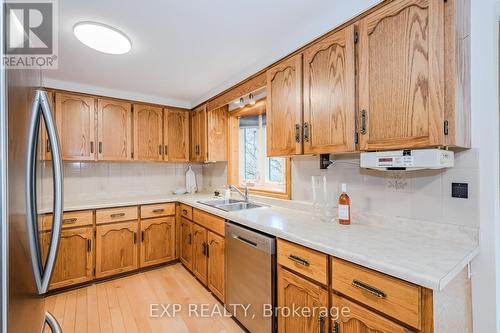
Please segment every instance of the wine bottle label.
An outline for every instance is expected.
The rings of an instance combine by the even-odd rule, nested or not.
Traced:
[[[347,205],[338,205],[338,218],[341,220],[349,220],[349,206]]]

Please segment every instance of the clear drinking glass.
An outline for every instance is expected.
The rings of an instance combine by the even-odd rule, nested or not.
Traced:
[[[318,219],[323,221],[328,222],[333,220],[333,207],[329,201],[327,189],[326,176],[324,175],[311,176],[312,185],[313,199],[313,215],[315,219]]]

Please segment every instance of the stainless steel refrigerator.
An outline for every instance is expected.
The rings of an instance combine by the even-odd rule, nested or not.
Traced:
[[[47,94],[39,89],[41,78],[41,70],[30,70],[10,69],[5,71],[2,67],[0,81],[0,183],[1,223],[0,227],[1,265],[1,332],[18,333],[41,332],[47,324],[53,332],[61,332],[60,328],[54,317],[45,311],[44,295],[47,291],[54,266],[57,253],[60,234],[63,205],[63,185],[62,164],[59,152],[59,144]],[[42,259],[38,225],[39,217],[42,210],[52,211],[54,218],[54,225],[46,256]],[[43,132],[46,136],[53,155],[46,161],[40,157],[39,140],[43,127],[47,128]],[[0,53],[4,50],[2,41]]]

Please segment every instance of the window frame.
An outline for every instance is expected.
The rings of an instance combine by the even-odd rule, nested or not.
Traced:
[[[266,113],[266,102],[265,98],[258,101],[253,105],[249,105],[237,110],[234,110],[229,113],[229,147],[228,170],[228,184],[233,184],[237,186],[241,189],[239,175],[239,117],[244,116],[254,116],[261,115]],[[254,187],[249,187],[249,192],[252,194],[290,200],[291,198],[291,164],[290,157],[283,157],[285,162],[285,190],[284,192]]]

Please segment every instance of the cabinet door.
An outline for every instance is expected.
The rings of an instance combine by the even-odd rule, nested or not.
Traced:
[[[95,130],[95,119],[96,115],[94,98],[80,95],[56,93],[56,100],[55,113],[56,123],[61,149],[61,155],[64,160],[95,160],[96,156],[96,150],[95,143],[96,139]]]
[[[46,128],[45,122],[43,117],[41,117],[39,134],[38,157],[41,160],[51,160],[52,156],[51,155],[51,149],[47,133]],[[51,109],[54,114],[54,92],[47,92],[48,100]],[[53,114],[54,118],[56,116]]]
[[[408,148],[442,145],[444,139],[444,59],[444,18],[443,11],[444,1],[420,0],[398,0],[390,3],[362,19],[359,24],[359,73],[360,149],[365,150]]]
[[[181,218],[181,224],[180,229],[181,227],[180,236],[181,234],[180,258],[181,262],[190,270],[192,270],[193,247],[192,242],[193,241],[192,236],[192,222],[182,217]]]
[[[202,105],[193,111],[191,122],[191,160],[198,162],[204,162],[207,157],[206,153],[207,139],[207,118],[206,105]]]
[[[339,333],[408,333],[412,331],[389,320],[367,309],[336,294],[332,294],[332,306],[339,314],[338,318],[332,318],[332,331]]]
[[[189,115],[188,111],[172,109],[164,109],[164,146],[165,160],[178,162],[189,161]]]
[[[278,313],[278,332],[285,333],[317,332],[324,333],[328,332],[328,322],[326,318],[328,311],[328,293],[325,289],[294,274],[280,266],[278,267],[278,307],[291,309],[300,307],[303,308],[316,309],[314,315],[306,316],[288,316]]]
[[[148,161],[163,160],[163,115],[162,108],[141,104],[134,104],[133,110],[134,128],[134,160]]]
[[[192,271],[195,276],[205,285],[207,284],[207,255],[206,257],[207,249],[207,230],[204,228],[194,223],[192,225],[193,252]]]
[[[353,151],[355,150],[355,110],[356,100],[355,93],[354,26],[349,26],[310,46],[304,53],[304,120],[303,129],[304,153],[311,154],[318,154]]]
[[[225,269],[225,259],[224,255],[225,247],[225,242],[224,238],[212,232],[208,232],[208,287],[220,300],[224,302]]]
[[[56,263],[49,287],[51,289],[55,289],[85,282],[93,279],[93,258],[94,256],[93,227],[86,227],[84,228],[78,228],[63,230],[62,229]],[[41,237],[42,249],[42,257],[45,262],[48,248],[50,242],[51,232],[43,232]]]
[[[285,156],[298,154],[302,154],[302,54],[298,54],[280,63],[267,71],[267,107],[266,111],[267,115],[267,156]]]
[[[175,259],[175,217],[165,217],[163,218],[157,218],[141,220],[141,236],[140,259],[140,267],[143,267],[157,264],[169,261]]]
[[[197,159],[198,152],[199,134],[199,127],[198,123],[199,119],[198,114],[195,110],[190,113],[190,160],[192,161],[196,161]]]
[[[138,224],[137,220],[132,222],[124,222],[105,225],[98,225],[96,228],[96,277],[98,278],[112,275],[136,269],[138,267],[137,263],[138,247],[138,236],[137,238]]]
[[[228,107],[227,105],[220,108],[212,110],[207,112],[207,139],[208,161],[214,162],[215,161],[227,161],[228,128]]]
[[[132,141],[131,122],[132,119],[131,104],[124,102],[108,99],[98,99],[98,160],[105,160],[119,161],[124,160],[131,160]]]

